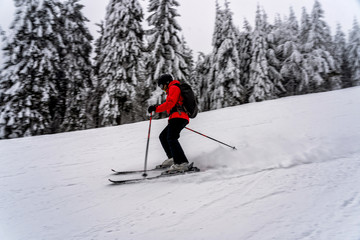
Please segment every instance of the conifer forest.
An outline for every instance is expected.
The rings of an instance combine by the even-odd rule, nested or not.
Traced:
[[[255,22],[234,23],[230,2],[212,2],[216,7],[215,23],[212,39],[212,51],[208,53],[199,53],[196,59],[182,34],[182,29],[176,19],[181,15],[178,11],[180,0],[150,0],[146,10],[137,0],[109,0],[104,20],[97,24],[100,37],[95,40],[86,26],[88,19],[83,13],[83,6],[79,0],[15,0],[16,12],[9,31],[0,30],[2,41],[3,63],[0,69],[0,139],[40,135],[117,125],[147,120],[147,107],[151,104],[160,104],[164,99],[164,93],[157,88],[156,81],[161,74],[171,73],[175,79],[189,83],[196,93],[201,111],[208,111],[226,107],[296,95],[328,91],[360,85],[360,25],[354,18],[353,28],[345,35],[340,24],[332,30],[324,19],[324,12],[319,1],[315,0],[311,10],[303,9],[299,20],[290,7],[287,16],[277,16],[273,22],[269,22],[266,12],[260,5],[255,13]],[[145,11],[149,14],[145,20]]]

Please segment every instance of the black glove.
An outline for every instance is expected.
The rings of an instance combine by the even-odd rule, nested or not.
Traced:
[[[155,112],[158,105],[151,105],[150,107],[149,105],[148,112],[148,113],[152,113],[154,110]]]

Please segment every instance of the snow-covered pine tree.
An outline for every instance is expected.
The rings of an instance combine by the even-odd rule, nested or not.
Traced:
[[[183,57],[184,61],[182,64],[183,64],[181,67],[188,77],[187,82],[194,87],[194,90],[196,90],[197,81],[193,78],[192,77],[193,70],[194,68],[193,51],[188,46],[184,36],[182,34],[181,38],[181,41],[179,51]]]
[[[353,86],[359,86],[360,84],[360,28],[357,19],[354,19],[353,27],[351,31],[350,31],[348,47],[347,48],[347,57],[350,64],[349,63],[350,69],[350,77],[352,85]]]
[[[0,88],[4,90],[3,101],[1,105],[0,118],[0,138],[9,138],[36,135],[55,132],[59,119],[57,119],[56,110],[59,103],[58,101],[59,93],[57,88],[61,74],[61,68],[59,52],[59,47],[63,47],[63,38],[58,17],[60,12],[59,3],[54,0],[25,0],[16,2],[16,16],[11,26],[11,32],[7,39],[6,45],[4,49],[4,53],[6,60],[2,74],[3,76]]]
[[[299,26],[294,12],[292,8],[290,8],[290,14],[288,18],[281,24],[280,36],[281,36],[278,48],[281,57],[282,66],[280,71],[282,76],[284,80],[284,86],[286,89],[286,93],[288,96],[293,95],[300,94],[304,85],[306,77],[306,70],[302,66],[303,57],[301,53],[300,47],[299,34]]]
[[[247,88],[250,94],[249,97],[249,102],[263,101],[275,98],[275,88],[274,84],[270,78],[269,69],[269,64],[267,56],[268,50],[269,48],[267,39],[268,33],[268,29],[266,29],[267,23],[265,22],[266,20],[260,10],[260,6],[258,6],[256,12],[255,27],[254,31],[252,35],[251,59],[249,80]]]
[[[89,115],[90,115],[88,120],[87,127],[89,128],[93,128],[101,126],[100,112],[99,108],[102,96],[105,92],[104,88],[101,84],[102,75],[100,77],[100,69],[101,65],[104,61],[105,54],[102,54],[105,47],[103,43],[104,43],[103,39],[104,35],[104,27],[105,25],[103,21],[99,23],[94,24],[99,27],[98,32],[100,36],[95,40],[94,47],[94,52],[93,65],[91,77],[93,87],[89,94],[87,107]]]
[[[268,47],[266,55],[268,62],[268,76],[274,85],[274,91],[273,95],[275,98],[283,95],[286,91],[283,85],[283,78],[280,72],[281,68],[281,62],[279,58],[279,52],[278,47],[280,40],[281,36],[276,35],[278,29],[282,24],[280,17],[277,18],[277,22],[274,23],[279,26],[269,25],[267,19],[267,15],[263,9],[262,17],[263,16],[264,29],[267,34],[266,39],[268,43]]]
[[[316,0],[311,13],[310,18],[307,22],[308,26],[305,26],[302,28],[307,30],[302,37],[303,39],[302,45],[302,49],[304,57],[304,68],[306,69],[309,81],[309,83],[304,91],[308,92],[315,92],[327,90],[332,90],[327,88],[329,88],[330,78],[335,70],[334,60],[331,54],[331,37],[330,30],[328,26],[324,20],[324,12],[321,7],[320,3]]]
[[[218,0],[216,0],[216,6],[214,30],[212,38],[212,46],[218,48],[220,47],[221,43],[225,40],[225,36],[223,34],[222,36],[223,30],[224,24],[223,24],[225,16],[225,12],[220,6],[218,2]]]
[[[345,35],[342,30],[340,24],[337,24],[336,32],[334,37],[332,49],[331,54],[333,55],[334,59],[335,73],[333,77],[330,79],[332,79],[331,86],[332,84],[332,89],[338,89],[349,84],[346,84],[348,77],[346,76],[348,71],[346,70],[347,68],[346,49],[346,42]]]
[[[199,74],[199,78],[200,84],[199,82],[200,100],[200,108],[202,111],[206,111],[211,110],[214,104],[211,99],[214,92],[215,86],[214,80],[215,76],[214,75],[215,71],[214,68],[216,68],[214,60],[214,49],[218,49],[225,38],[222,34],[223,21],[224,15],[224,10],[222,10],[217,0],[215,3],[216,10],[215,11],[215,17],[214,30],[213,34],[212,39],[213,52],[208,55],[203,54],[203,53],[199,55],[197,64],[196,68],[200,70]]]
[[[210,100],[210,96],[208,91],[209,87],[208,89],[209,84],[208,83],[209,75],[211,67],[211,55],[205,55],[204,53],[200,52],[198,56],[198,57],[194,71],[194,77],[195,77],[198,84],[197,87],[199,99],[199,109],[202,111],[206,111],[210,110],[211,103]]]
[[[240,82],[242,86],[247,86],[249,81],[250,70],[251,58],[251,48],[252,28],[250,24],[247,20],[248,19],[244,19],[243,31],[241,32],[240,33],[238,44],[240,63],[240,72],[241,80]],[[246,102],[249,98],[247,90],[246,89],[246,97],[245,95]]]
[[[64,131],[84,129],[86,128],[87,118],[86,106],[88,97],[87,94],[92,90],[91,74],[92,68],[90,58],[92,49],[91,42],[93,38],[85,24],[88,21],[82,13],[83,5],[79,4],[79,0],[69,0],[64,3],[62,10],[62,14],[64,41],[64,48],[62,52],[62,63],[66,84],[64,87],[65,107],[66,107],[64,119],[62,123],[62,128]]]
[[[99,27],[99,30],[96,32],[98,32],[100,36],[96,39],[94,44],[95,48],[94,51],[95,55],[93,61],[93,76],[92,83],[95,87],[96,86],[100,85],[100,80],[101,78],[99,76],[101,64],[103,63],[105,55],[102,54],[103,51],[105,47],[104,44],[104,35],[105,29],[104,31],[105,25],[106,24],[102,21],[99,23],[94,24]]]
[[[186,52],[188,48],[183,46],[187,44],[179,37],[181,28],[176,19],[179,15],[176,9],[180,4],[177,0],[150,0],[149,2],[148,11],[150,15],[147,19],[150,28],[147,32],[147,36],[148,44],[147,49],[150,55],[147,70],[149,83],[157,79],[161,74],[168,73],[172,74],[175,79],[186,81],[189,79],[189,71],[190,67],[187,59],[189,56]]]
[[[350,69],[349,60],[347,56],[347,43],[345,35],[342,30],[340,24],[338,24],[337,27],[336,33],[334,38],[333,53],[334,58],[335,62],[335,67],[341,70],[336,70],[340,72],[341,83],[341,87],[344,88],[350,87],[352,86],[350,78]]]
[[[99,106],[100,110],[101,126],[108,126],[132,122],[135,120],[135,112],[134,107],[137,103],[135,102],[136,92],[136,88],[143,80],[143,36],[144,32],[141,23],[143,19],[143,11],[138,0],[111,0],[107,7],[105,20],[104,35],[102,38],[102,44],[103,48],[101,54],[98,58],[102,60],[99,69],[99,74],[101,81],[101,86],[105,89]]]
[[[304,50],[304,44],[306,43],[309,36],[310,28],[310,17],[305,7],[303,7],[302,10],[301,21],[299,35],[299,48],[301,55],[298,56],[301,57],[299,68],[304,70],[301,71],[301,77],[297,87],[299,94],[302,94],[307,93],[309,86],[309,77],[307,69],[307,63],[306,58],[307,56],[305,51]]]
[[[305,7],[302,7],[301,21],[300,26],[300,32],[299,39],[301,43],[305,43],[308,38],[309,33],[310,29],[310,18]]]
[[[229,6],[229,2],[225,0],[225,10],[218,9],[213,40],[213,45],[212,60],[213,64],[210,72],[211,92],[210,98],[211,104],[211,109],[217,109],[225,107],[238,105],[245,102],[246,93],[245,88],[241,85],[240,66],[240,61],[238,49],[239,30],[233,25],[232,13]]]

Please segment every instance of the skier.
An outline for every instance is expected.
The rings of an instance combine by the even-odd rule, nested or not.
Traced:
[[[158,113],[166,111],[169,115],[168,125],[164,129],[161,133],[159,137],[160,141],[168,159],[163,162],[160,166],[164,168],[170,167],[169,171],[185,171],[189,170],[189,163],[180,144],[178,140],[179,139],[181,130],[189,123],[189,116],[182,108],[183,99],[180,93],[180,89],[177,85],[181,83],[177,80],[173,79],[172,75],[168,74],[163,74],[165,75],[161,75],[157,82],[159,87],[166,92],[167,96],[165,102],[160,105],[153,105],[149,106],[148,111],[149,113],[156,112]]]

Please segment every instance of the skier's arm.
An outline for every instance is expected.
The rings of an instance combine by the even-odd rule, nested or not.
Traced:
[[[169,93],[167,97],[165,102],[157,107],[156,110],[157,113],[165,111],[170,112],[170,111],[176,104],[179,98],[180,94],[180,88],[175,86],[171,86],[169,89]]]

